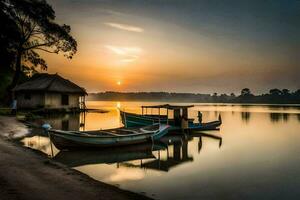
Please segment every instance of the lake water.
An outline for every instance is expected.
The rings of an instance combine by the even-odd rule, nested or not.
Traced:
[[[92,151],[64,151],[60,152],[53,148],[54,159],[86,174],[97,180],[118,186],[124,189],[147,195],[156,199],[298,199],[300,195],[300,106],[235,105],[223,104],[198,104],[189,110],[189,116],[196,119],[197,111],[202,111],[204,121],[216,120],[221,113],[223,123],[219,131],[207,131],[186,135],[177,135],[164,137],[161,141],[155,144],[145,144],[129,147]],[[90,101],[86,103],[89,108],[106,109],[108,113],[89,113],[85,115],[66,115],[54,117],[46,117],[36,121],[50,123],[54,128],[70,130],[89,130],[113,128],[122,126],[117,107],[130,112],[141,113],[140,105],[154,105],[160,103],[140,102],[112,102]],[[33,129],[31,134],[21,140],[24,145],[40,150],[51,156],[50,141],[40,130]]]

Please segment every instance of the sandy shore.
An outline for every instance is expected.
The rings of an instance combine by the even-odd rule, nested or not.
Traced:
[[[12,137],[20,137],[28,132],[28,129],[22,124],[16,121],[15,118],[0,116],[0,199],[8,200],[13,199],[32,200],[37,199],[50,200],[57,200],[64,199],[73,200],[82,199],[86,200],[103,199],[149,199],[144,196],[127,191],[122,190],[116,187],[97,181],[75,170],[69,168],[59,163],[53,161],[45,156],[34,151],[9,141]]]

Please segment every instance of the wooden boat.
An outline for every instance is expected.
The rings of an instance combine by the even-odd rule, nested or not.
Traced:
[[[68,131],[56,130],[49,128],[46,130],[48,133],[51,140],[55,146],[59,149],[81,148],[92,147],[92,148],[99,147],[111,147],[127,145],[143,143],[144,142],[158,140],[167,133],[170,126],[161,124],[154,124],[152,125],[133,129],[121,128],[105,130],[89,131]]]
[[[150,125],[155,123],[166,124],[170,125],[171,127],[168,131],[176,131],[184,129],[185,130],[216,130],[222,123],[221,117],[219,115],[219,119],[215,121],[204,123],[194,123],[194,119],[188,119],[188,108],[194,107],[191,105],[183,106],[164,104],[164,105],[150,106],[142,106],[142,114],[138,114],[125,112],[120,110],[120,114],[122,122],[126,128],[133,127],[138,127]],[[148,108],[153,109],[158,109],[158,115],[148,114],[147,111]],[[160,115],[160,109],[167,109],[167,115]],[[169,118],[168,110],[172,110],[174,114],[173,118]],[[186,125],[183,125],[182,118],[186,119]],[[144,115],[144,110],[146,108],[146,112]],[[181,115],[182,112],[182,117]]]
[[[189,128],[187,129],[194,131],[212,130],[217,130],[219,126],[223,123],[222,122],[221,120],[215,120],[217,121],[213,121],[205,123],[189,123]]]

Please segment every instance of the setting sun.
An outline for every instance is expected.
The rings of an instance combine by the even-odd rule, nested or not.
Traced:
[[[117,85],[121,85],[121,81],[117,81]]]

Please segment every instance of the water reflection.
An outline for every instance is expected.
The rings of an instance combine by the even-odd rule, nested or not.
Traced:
[[[54,129],[69,130],[90,130],[110,128],[122,126],[120,123],[119,114],[114,106],[108,113],[87,113],[75,114],[53,115],[46,115],[41,118],[34,121],[34,123],[41,125],[44,123],[49,123]],[[39,129],[32,129],[31,133],[21,140],[25,145],[31,148],[37,149],[49,155],[52,155],[51,149],[50,142],[47,136]],[[287,113],[271,112],[273,113],[269,113],[269,117],[270,121],[274,123],[283,122],[288,122],[291,114]],[[249,112],[240,112],[240,119],[248,124],[250,122],[250,118],[253,113]],[[214,119],[220,112],[215,111],[211,112],[203,112],[204,118],[208,119]],[[202,145],[202,137],[198,137],[198,152],[200,152]],[[174,151],[178,150],[178,144],[174,141]],[[132,112],[139,111],[140,109],[136,107],[131,108]],[[197,111],[191,110],[191,116],[196,115]],[[300,114],[296,114],[298,115],[294,115],[300,122]],[[231,111],[229,112],[233,118],[235,112]],[[54,155],[60,151],[54,148]],[[178,158],[178,154],[174,154],[174,159]],[[180,139],[182,148],[184,140]],[[277,107],[269,106],[275,109],[280,109]],[[220,139],[220,145],[222,145],[222,139]],[[119,108],[120,103],[116,104]],[[223,112],[222,115],[227,113]],[[196,135],[192,136],[196,138]],[[180,152],[183,152],[183,148]],[[88,125],[86,129],[86,124]],[[173,140],[176,140],[174,137]],[[191,139],[190,137],[188,141]]]
[[[78,114],[78,113],[70,114],[62,114],[48,115],[44,115],[37,119],[33,120],[30,121],[34,123],[34,124],[41,125],[44,123],[49,123],[52,127],[52,128],[60,130],[77,130],[77,131],[81,129],[81,127],[84,127],[85,123],[85,114],[83,113]],[[39,133],[38,131],[37,134]]]
[[[247,122],[245,123],[249,122],[251,114],[250,112],[241,112],[241,119],[245,122]]]
[[[113,184],[118,184],[122,188],[137,192],[145,192],[149,194],[155,194],[158,199],[213,199],[217,197],[223,198],[225,193],[230,200],[236,197],[243,199],[283,199],[282,195],[289,197],[299,196],[297,185],[300,183],[300,176],[294,176],[300,173],[299,145],[300,115],[299,108],[276,106],[261,106],[257,105],[249,106],[234,105],[230,106],[222,105],[196,105],[189,114],[192,118],[196,118],[198,109],[203,111],[203,121],[213,120],[221,113],[223,121],[220,131],[194,133],[183,135],[171,135],[154,144],[144,144],[129,147],[91,151],[55,151],[55,159],[98,180]],[[87,105],[92,108],[103,108],[110,111],[106,113],[87,113],[85,117],[85,124],[82,116],[73,115],[54,117],[46,117],[38,121],[50,122],[54,128],[65,128],[78,130],[84,128],[79,124],[83,123],[86,130],[113,128],[121,126],[118,110],[116,108],[117,102],[92,102]],[[50,155],[49,139],[41,131],[33,129],[31,134],[21,140],[25,145],[43,151]],[[126,111],[140,113],[140,105],[152,105],[161,103],[145,102],[122,102],[118,104]],[[295,188],[294,192],[291,188]]]
[[[198,153],[202,148],[202,138],[205,137],[214,139],[219,141],[219,148],[222,144],[222,139],[221,137],[210,134],[198,132],[191,135],[179,135],[163,137],[160,141],[153,143],[155,144],[150,143],[114,148],[109,148],[98,150],[65,151],[60,151],[54,158],[54,159],[71,167],[75,167],[94,164],[116,164],[117,167],[139,168],[157,170],[166,172],[175,167],[186,162],[192,162],[193,160],[191,149],[189,149],[189,143],[195,138],[199,138],[198,147]]]
[[[217,136],[215,135],[204,133],[193,133],[193,137],[197,137],[199,138],[198,145],[198,152],[199,154],[202,148],[202,137],[205,137],[214,139],[219,141],[219,148],[221,148],[223,141],[222,137]]]
[[[270,113],[270,118],[271,122],[277,123],[278,122],[282,121],[287,122],[289,119],[290,114],[288,113]]]
[[[91,150],[69,151],[60,151],[54,158],[54,159],[67,165],[71,167],[75,167],[92,164],[109,164],[118,163],[136,160],[145,159],[155,158],[153,152],[166,148],[163,143],[156,143],[154,144],[148,143],[142,144],[131,146],[126,146],[119,148],[110,148],[95,150]]]

